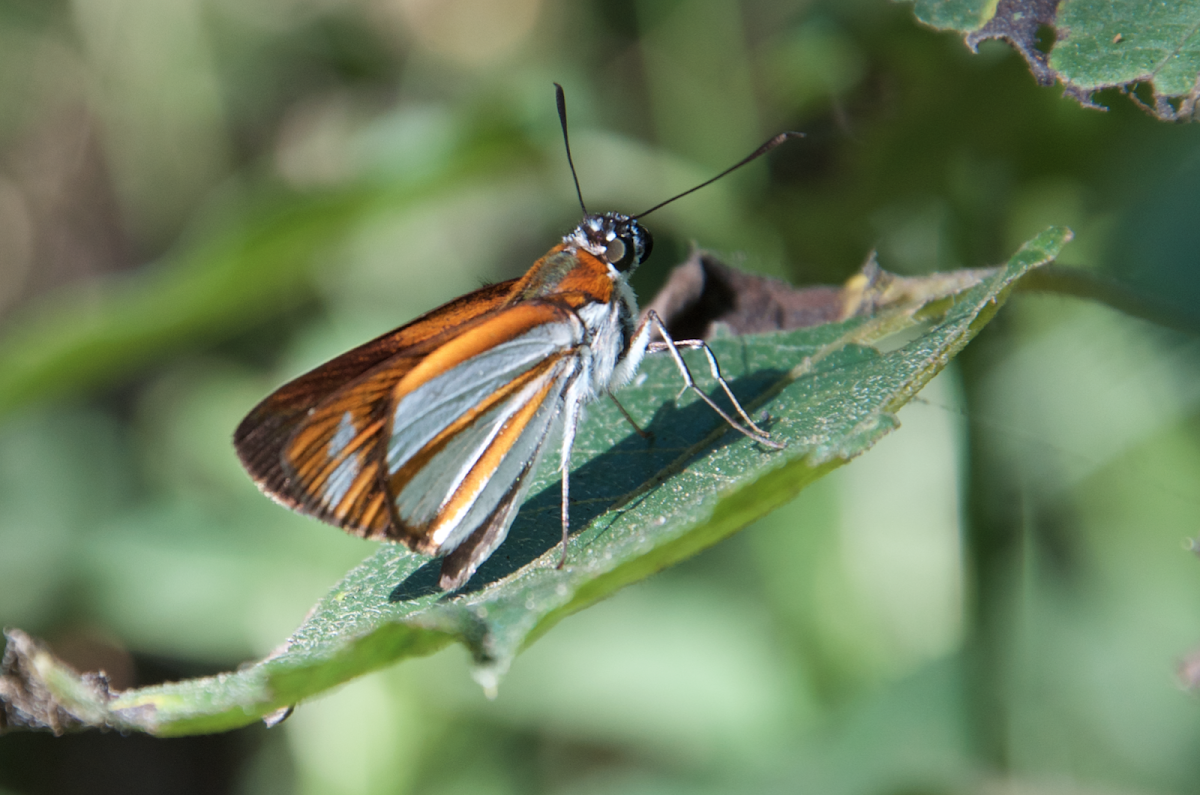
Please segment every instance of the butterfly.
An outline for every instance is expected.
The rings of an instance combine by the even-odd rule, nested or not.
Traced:
[[[555,83],[558,109],[569,163],[584,219],[521,277],[478,289],[356,348],[279,387],[252,410],[235,431],[234,444],[240,460],[260,489],[279,503],[368,539],[400,542],[418,553],[442,557],[439,585],[444,591],[457,591],[505,539],[551,439],[560,439],[562,552],[559,568],[566,562],[569,527],[569,475],[572,446],[583,406],[629,382],[646,352],[669,352],[689,388],[735,429],[767,447],[782,448],[749,418],[722,377],[715,357],[702,340],[672,340],[659,315],[650,311],[642,321],[628,277],[650,254],[654,241],[638,219],[754,160],[799,133],[782,133],[715,177],[634,216],[587,212],[571,157],[563,89]],[[696,386],[679,350],[703,349],[711,371],[741,420],[736,420]],[[645,434],[617,402],[622,414],[640,434]]]

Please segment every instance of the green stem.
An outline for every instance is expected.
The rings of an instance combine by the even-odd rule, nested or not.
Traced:
[[[976,752],[984,764],[999,773],[1008,769],[1011,759],[1008,739],[1010,720],[1007,681],[1011,655],[1012,581],[1020,560],[1022,503],[1024,498],[1020,485],[998,454],[994,431],[985,424],[967,423],[967,445],[964,505],[965,554],[968,571],[967,600],[968,632],[965,658],[966,666],[968,725],[972,727]],[[1007,346],[1004,318],[999,318],[960,357],[968,416],[979,416],[984,409],[986,372]]]

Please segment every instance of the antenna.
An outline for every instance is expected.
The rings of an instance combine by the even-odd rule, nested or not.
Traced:
[[[639,219],[673,202],[718,180],[741,167],[766,154],[789,139],[804,137],[804,133],[789,131],[781,133],[770,139],[749,155],[734,165],[726,169],[715,176],[646,210],[631,217],[635,219]],[[562,95],[560,90],[559,96],[560,104],[560,115],[562,115],[565,135],[565,115],[563,115]]]
[[[583,199],[577,175],[573,163],[569,141],[564,90],[561,85],[555,82],[557,105],[569,165],[576,189],[579,202],[584,215],[589,215]]]

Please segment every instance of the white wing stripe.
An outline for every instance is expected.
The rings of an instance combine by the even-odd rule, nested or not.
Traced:
[[[566,366],[565,361],[539,377],[461,431],[414,475],[394,497],[398,515],[403,521],[422,526],[434,521],[511,417],[527,405],[548,383],[560,378]],[[444,519],[432,537],[440,547],[463,519],[464,511]],[[527,426],[488,483],[505,480],[503,464],[519,451],[525,451],[531,428]],[[560,397],[551,385],[551,393],[543,405],[553,407]],[[534,424],[541,412],[530,421]]]
[[[432,528],[431,537],[440,548],[450,549],[456,546],[472,532],[488,517],[532,458],[540,457],[540,450],[550,423],[556,415],[561,399],[561,386],[554,387],[501,460],[492,476],[483,482],[478,492],[456,513],[446,517]],[[454,485],[447,493],[447,498],[455,494],[470,469],[465,467]],[[523,406],[536,392],[512,401],[512,413]],[[562,383],[562,368],[556,368],[551,377]],[[488,441],[503,427],[504,422],[498,422]],[[485,445],[478,450],[481,456],[486,449]],[[544,386],[544,380],[539,379],[539,386]]]
[[[486,520],[509,491],[513,483],[528,467],[536,469],[543,455],[546,440],[554,435],[556,427],[563,421],[563,400],[572,400],[570,393],[571,374],[564,373],[559,375],[559,382],[520,436],[495,472],[461,518],[450,528],[452,532],[444,533],[442,527],[435,528],[435,535],[446,535],[446,541],[439,543],[444,549],[453,549]],[[535,478],[527,477],[522,485],[522,490],[513,498],[518,505]],[[505,527],[494,542],[497,546],[509,530]],[[516,516],[514,511],[508,517],[509,523]]]
[[[395,496],[397,512],[402,520],[415,524],[426,524],[435,518],[446,501],[466,476],[507,421],[529,397],[531,387],[543,385],[546,379],[544,375],[512,397],[476,419],[474,423],[457,434],[406,483]]]
[[[400,400],[394,409],[392,437],[388,440],[387,457],[388,474],[393,474],[444,429],[495,391],[552,355],[577,344],[582,330],[571,324],[558,322],[539,325],[515,339],[497,345],[430,380]]]

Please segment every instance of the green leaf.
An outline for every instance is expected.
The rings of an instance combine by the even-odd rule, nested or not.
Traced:
[[[1153,107],[1147,106],[1133,94],[1133,99],[1165,121],[1194,116],[1194,91],[1200,71],[1200,0],[1183,0],[1167,3],[1129,2],[1104,2],[1100,0],[1029,0],[1000,4],[992,0],[915,0],[914,13],[920,21],[938,29],[963,32],[971,49],[988,39],[1002,39],[1022,53],[1041,85],[1063,84],[1065,94],[1088,106],[1097,107],[1090,98],[1095,91],[1110,88],[1134,89],[1138,84],[1146,84],[1153,95]],[[1045,25],[1054,30],[1054,41],[1043,42]]]
[[[1195,86],[1200,67],[1200,2],[1193,0],[1164,3],[1115,3],[1092,0],[1069,0],[1059,5],[1058,24],[1060,36],[1051,53],[1050,63],[1064,81],[1089,91],[1109,87],[1144,82],[1152,83],[1156,94],[1174,97],[1188,95]]]
[[[996,3],[992,0],[914,0],[914,11],[918,19],[926,24],[941,30],[956,30],[964,32],[974,31],[983,26],[995,11]]]
[[[388,544],[349,573],[316,607],[279,653],[235,673],[109,694],[100,682],[78,677],[24,640],[10,638],[9,657],[20,645],[25,663],[5,662],[10,683],[20,668],[52,697],[54,707],[84,724],[170,735],[217,731],[244,725],[357,676],[406,657],[428,654],[456,640],[474,655],[477,679],[491,691],[519,651],[564,617],[713,544],[790,499],[812,481],[864,451],[897,426],[894,413],[922,388],[991,318],[1023,275],[1054,258],[1071,234],[1053,227],[1025,245],[1004,268],[907,280],[876,313],[803,330],[718,340],[712,344],[735,391],[751,412],[768,412],[771,437],[788,442],[784,451],[769,450],[732,431],[696,398],[675,399],[681,379],[665,356],[645,361],[641,377],[619,394],[632,415],[655,433],[650,443],[634,434],[607,401],[594,404],[578,435],[572,477],[573,534],[566,567],[559,569],[559,481],[553,464],[544,466],[505,544],[483,565],[464,590],[450,596],[434,590],[440,563]]]

